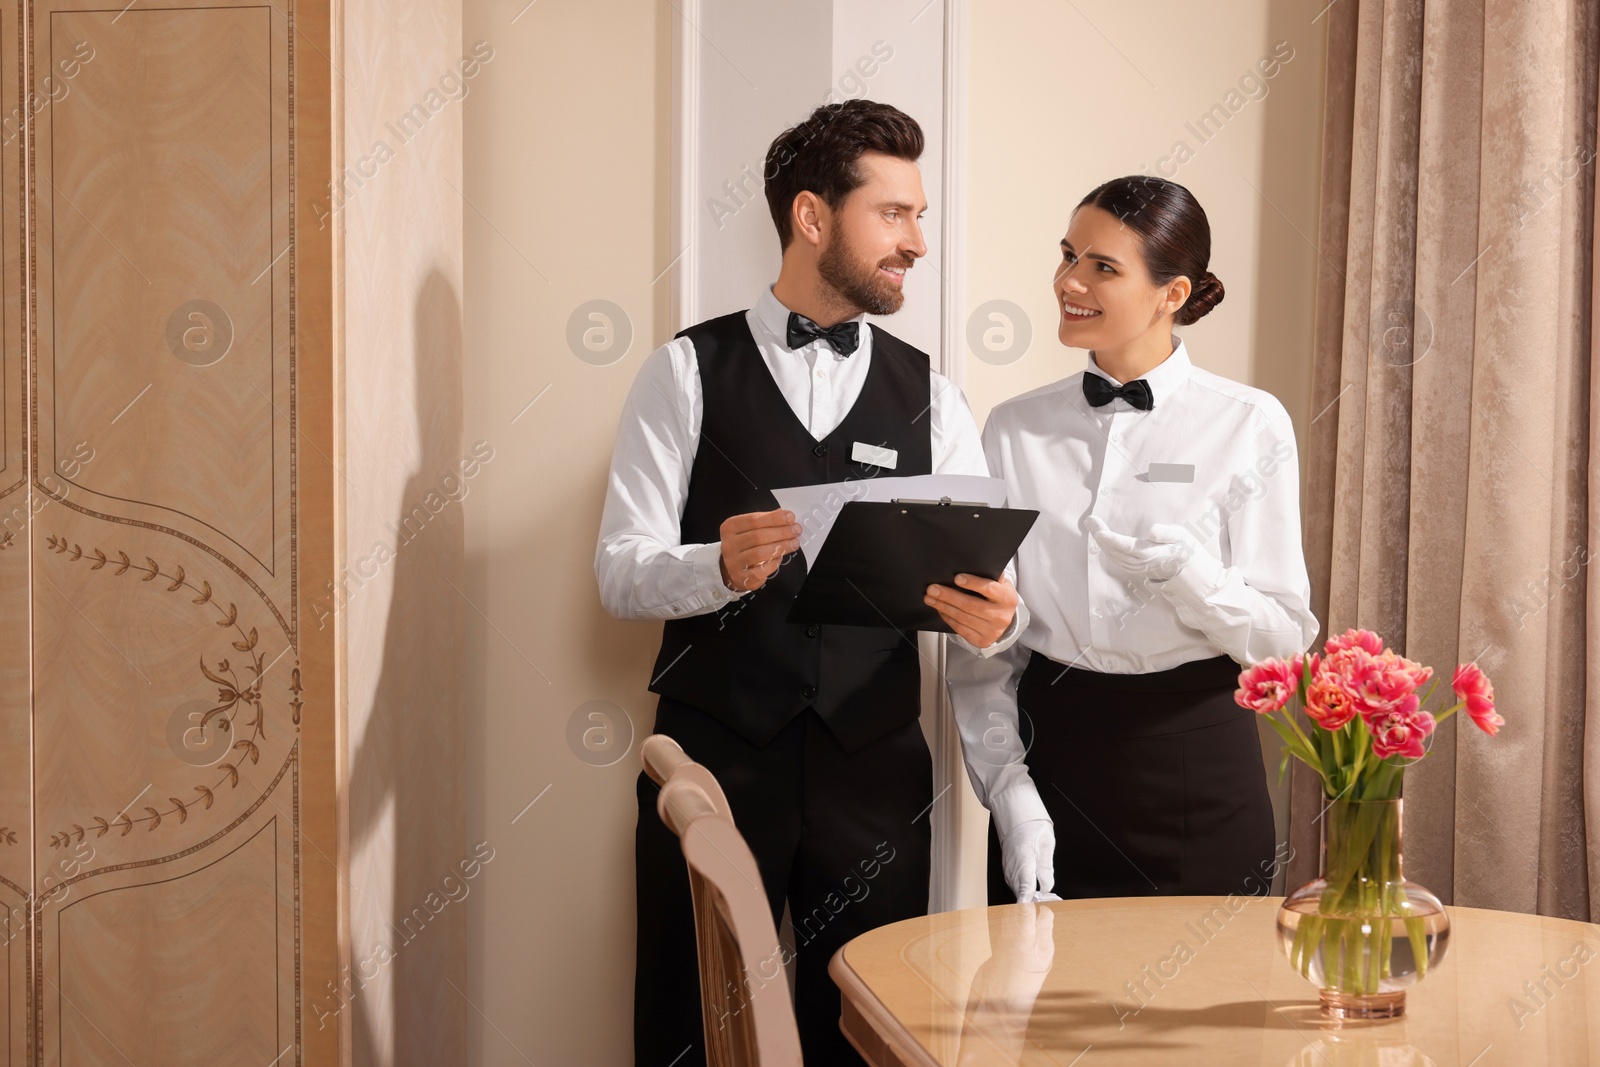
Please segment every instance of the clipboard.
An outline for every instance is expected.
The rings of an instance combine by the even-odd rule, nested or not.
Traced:
[[[992,507],[943,499],[938,501],[894,500],[887,502],[851,501],[843,506],[791,606],[787,621],[881,627],[948,633],[954,632],[924,600],[926,588],[933,583],[955,587],[955,574],[964,572],[998,580],[1039,515],[1037,510]]]

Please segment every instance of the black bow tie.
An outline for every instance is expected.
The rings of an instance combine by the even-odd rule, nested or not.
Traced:
[[[790,311],[787,328],[787,346],[792,349],[797,349],[815,340],[824,340],[841,356],[850,356],[859,347],[859,324],[854,320],[846,320],[828,328],[823,328],[809,318],[796,312]]]
[[[1101,407],[1120,397],[1135,408],[1147,411],[1153,409],[1153,394],[1147,380],[1140,378],[1121,386],[1113,385],[1110,381],[1091,372],[1085,371],[1082,384],[1084,395],[1092,406]]]

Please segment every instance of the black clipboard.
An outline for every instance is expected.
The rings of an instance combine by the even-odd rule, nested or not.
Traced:
[[[948,633],[954,632],[924,600],[929,584],[954,586],[957,572],[998,579],[1039,515],[1035,510],[1000,508],[945,500],[935,501],[847,502],[842,508],[792,604],[789,622],[874,626]]]

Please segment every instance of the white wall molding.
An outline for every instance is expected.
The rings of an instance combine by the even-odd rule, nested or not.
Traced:
[[[939,368],[957,388],[963,386],[965,366],[966,164],[967,97],[967,0],[944,0],[943,115],[941,174],[941,275],[942,279]],[[982,815],[967,783],[961,745],[945,685],[935,685],[932,706],[924,708],[924,717],[933,719],[934,794],[944,797],[935,807],[938,817],[932,822],[933,840],[930,910],[939,911],[984,904],[984,899],[965,899],[962,875],[967,821]],[[941,637],[935,662],[942,681],[947,662],[948,640]],[[980,853],[974,860],[981,866],[985,857]]]
[[[671,329],[676,332],[698,321],[696,276],[698,227],[695,200],[699,184],[698,166],[700,138],[701,78],[701,38],[696,29],[701,13],[701,0],[676,0],[681,16],[673,21],[674,51],[674,76],[672,82],[672,130],[673,204],[671,232],[676,258],[667,269],[671,271]]]

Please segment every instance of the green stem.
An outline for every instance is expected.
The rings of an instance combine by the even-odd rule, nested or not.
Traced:
[[[1291,963],[1307,978],[1320,952],[1324,986],[1359,995],[1376,994],[1395,978],[1393,952],[1398,920],[1403,923],[1418,975],[1425,975],[1427,946],[1425,920],[1409,914],[1409,900],[1400,870],[1398,809],[1396,804],[1336,797],[1325,813],[1322,891],[1317,913],[1303,916],[1290,948]],[[1403,767],[1379,760],[1361,791],[1374,794],[1397,790]]]
[[[1309,739],[1297,729],[1286,711],[1282,720],[1272,713],[1266,716],[1268,723],[1283,740],[1288,753],[1317,772],[1323,778],[1326,789],[1328,782],[1327,776],[1322,767],[1320,758],[1312,747]]]
[[[1366,758],[1370,750],[1369,735],[1365,729],[1355,730],[1355,752],[1352,764],[1350,779],[1352,785],[1360,781]]]
[[[1418,979],[1427,977],[1428,951],[1426,941],[1426,932],[1423,918],[1407,915],[1403,919],[1417,972]]]

